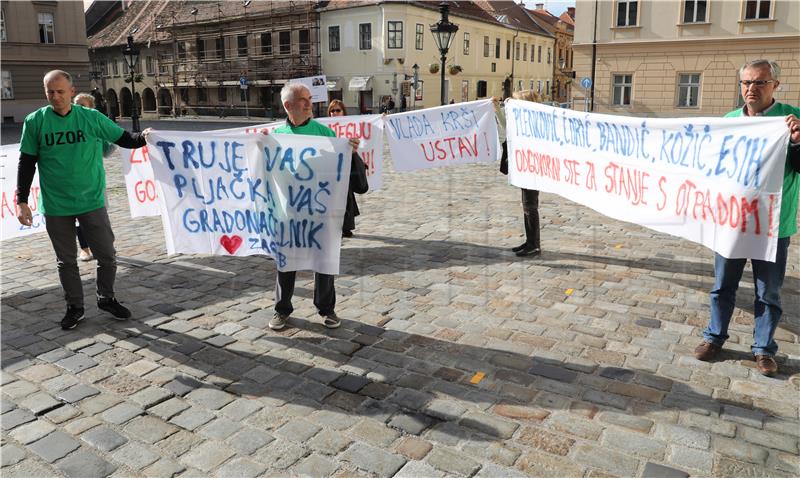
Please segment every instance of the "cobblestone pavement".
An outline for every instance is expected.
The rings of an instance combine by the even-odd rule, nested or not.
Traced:
[[[74,331],[62,331],[58,323],[64,311],[53,254],[46,234],[2,243],[2,476],[134,477],[369,476],[587,477],[624,476],[797,476],[800,472],[798,406],[800,383],[800,246],[792,245],[784,293],[786,320],[779,329],[781,375],[773,379],[759,376],[749,355],[752,325],[752,289],[748,272],[724,357],[713,364],[696,361],[691,354],[708,315],[707,292],[713,279],[712,254],[703,247],[601,216],[551,194],[541,195],[543,256],[519,261],[508,249],[521,241],[521,208],[517,189],[508,186],[492,164],[397,174],[388,166],[385,189],[362,197],[356,237],[343,242],[342,273],[336,282],[342,329],[326,330],[312,308],[312,274],[300,272],[291,327],[276,333],[267,328],[273,305],[274,264],[263,257],[166,256],[160,220],[129,218],[119,163],[109,162],[109,199],[120,261],[117,283],[118,297],[133,309],[134,319],[116,322],[87,300],[87,318]],[[94,263],[80,263],[87,299],[94,293]]]

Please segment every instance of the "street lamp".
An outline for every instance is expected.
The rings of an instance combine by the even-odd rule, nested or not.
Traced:
[[[413,74],[413,82],[412,87],[413,85],[412,98],[412,110],[416,109],[415,108],[416,97],[416,93],[418,89],[419,81],[419,67],[416,63],[412,66]]]
[[[131,117],[132,123],[132,130],[135,132],[140,132],[139,119],[135,95],[135,67],[138,63],[139,51],[133,43],[133,36],[129,35],[127,38],[127,44],[124,46],[122,51],[126,62],[129,68],[132,93],[132,101],[133,105]]]
[[[433,34],[437,47],[441,55],[441,104],[446,105],[445,77],[446,56],[457,31],[460,28],[455,24],[451,23],[448,18],[449,6],[446,2],[442,2],[439,6],[441,17],[440,21],[435,24],[430,25],[430,29]]]

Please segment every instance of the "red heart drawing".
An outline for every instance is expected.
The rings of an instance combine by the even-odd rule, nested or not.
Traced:
[[[220,239],[220,244],[227,250],[229,254],[234,254],[238,248],[239,248],[243,241],[240,236],[231,236],[223,235]]]

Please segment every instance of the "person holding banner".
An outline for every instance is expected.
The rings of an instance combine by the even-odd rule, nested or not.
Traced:
[[[110,312],[116,319],[128,319],[132,313],[115,299],[116,252],[113,245],[114,237],[105,205],[105,173],[103,167],[103,141],[111,142],[126,148],[137,148],[145,145],[149,128],[142,133],[129,133],[98,111],[71,104],[75,91],[70,73],[60,70],[47,72],[43,80],[45,92],[49,105],[41,108],[28,115],[23,126],[17,182],[18,219],[21,224],[31,226],[32,214],[28,204],[30,188],[38,162],[42,199],[42,210],[46,220],[46,228],[56,255],[59,277],[67,304],[67,310],[61,322],[62,329],[73,329],[84,316],[84,300],[81,279],[78,271],[75,223],[77,219],[85,231],[87,241],[97,261],[97,308]]]
[[[772,95],[779,85],[780,66],[775,62],[763,58],[745,63],[739,70],[741,93],[746,105],[729,113],[724,117],[759,116],[785,116],[790,135],[783,182],[776,258],[775,262],[751,259],[756,297],[754,305],[755,321],[751,351],[755,357],[757,368],[764,376],[774,376],[779,369],[774,358],[778,348],[774,335],[782,313],[780,293],[785,275],[790,237],[797,232],[798,193],[800,186],[800,108],[776,102]],[[704,361],[713,360],[719,353],[724,343],[729,338],[727,331],[735,305],[736,293],[747,259],[728,259],[715,252],[715,282],[710,294],[710,320],[703,334],[703,341],[695,350],[695,358]]]
[[[336,137],[335,131],[313,119],[312,100],[310,90],[301,83],[288,83],[281,89],[281,100],[287,115],[286,124],[277,128],[273,132],[277,134],[287,134]],[[342,322],[335,312],[335,302],[334,275],[315,272],[314,303],[319,313],[323,318],[323,325],[328,328],[338,328]],[[291,301],[293,295],[296,278],[296,271],[283,271],[277,270],[275,314],[268,325],[273,330],[281,330],[287,325],[290,314],[294,311]],[[351,138],[349,142],[353,149],[357,149],[360,142],[357,138]]]
[[[369,186],[366,171],[366,166],[358,153],[354,150],[352,155],[350,176],[347,197],[347,201],[342,229],[342,237],[352,237],[355,226],[355,217],[360,214],[356,200],[355,193],[364,194],[368,191]],[[346,108],[341,100],[335,99],[330,102],[328,109],[328,117],[334,117],[345,116]]]

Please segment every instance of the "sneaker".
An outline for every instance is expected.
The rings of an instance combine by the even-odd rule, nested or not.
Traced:
[[[342,237],[349,238],[353,237],[354,234],[353,234],[352,230],[343,230],[342,235]]]
[[[88,262],[94,259],[93,256],[88,248],[86,249],[82,249],[79,255],[79,260],[83,262]]]
[[[323,325],[328,328],[333,329],[338,328],[341,324],[341,319],[334,313],[324,316]]]
[[[127,308],[122,305],[114,298],[102,298],[97,300],[97,304],[98,308],[105,311],[110,312],[115,318],[124,320],[131,317],[131,312]]]
[[[536,247],[530,246],[526,246],[521,249],[515,252],[516,256],[520,257],[533,256],[533,257],[541,255],[541,249]]]
[[[515,253],[520,251],[524,249],[528,246],[527,242],[524,243],[518,246],[511,248],[511,251]]]
[[[694,349],[694,354],[696,359],[703,361],[711,361],[718,355],[722,348],[721,346],[712,343],[710,342],[704,341]]]
[[[61,322],[61,327],[65,330],[69,330],[75,328],[80,321],[84,319],[84,308],[70,305],[68,304],[66,313]]]
[[[756,355],[755,357],[757,368],[761,374],[765,376],[770,377],[774,376],[778,372],[778,367],[776,362],[772,356],[764,355]]]
[[[288,315],[284,315],[276,312],[273,317],[270,321],[268,325],[270,329],[275,330],[281,330],[287,325],[289,317]]]

